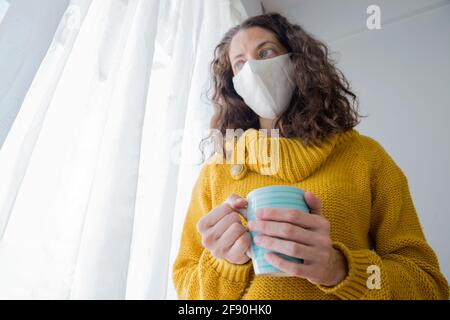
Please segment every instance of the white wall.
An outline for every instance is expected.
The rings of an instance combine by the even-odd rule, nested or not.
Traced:
[[[375,2],[366,0],[265,0],[264,4],[267,11],[278,11],[328,43],[339,63],[338,65],[351,82],[360,99],[360,111],[367,116],[357,128],[363,134],[373,137],[380,142],[399,165],[407,176],[415,205],[428,240],[438,255],[444,273],[450,281],[450,252],[448,248],[450,241],[450,198],[448,194],[448,184],[450,180],[450,82],[450,1],[428,0],[376,0],[381,9],[382,30],[369,31],[366,26],[367,7]]]
[[[241,0],[242,3],[245,9],[248,16],[254,16],[262,13],[262,2],[259,0]]]
[[[17,114],[29,87],[50,45],[59,22],[70,0],[41,0],[37,1],[23,0],[10,0],[10,6],[0,25],[0,145],[0,149]]]

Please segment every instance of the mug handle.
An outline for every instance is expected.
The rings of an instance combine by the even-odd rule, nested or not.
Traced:
[[[238,211],[247,221],[247,208],[243,208],[241,209],[235,211]]]
[[[239,211],[243,217],[247,220],[247,208],[242,208],[244,209],[239,209]],[[246,255],[251,259],[253,259],[252,247],[250,246],[248,250],[246,251]]]

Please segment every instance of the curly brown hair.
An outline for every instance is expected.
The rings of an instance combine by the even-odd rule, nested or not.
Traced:
[[[275,128],[279,130],[280,136],[290,138],[300,138],[305,145],[316,145],[332,134],[348,131],[359,123],[358,102],[356,95],[351,91],[350,84],[343,74],[336,66],[336,62],[330,58],[328,47],[323,43],[307,32],[299,25],[291,23],[283,16],[277,13],[268,13],[250,18],[229,30],[214,50],[214,58],[211,63],[212,87],[213,92],[210,98],[213,104],[215,113],[210,123],[211,129],[218,129],[224,137],[227,129],[241,129],[245,130],[251,128],[260,129],[259,117],[245,103],[235,90],[232,82],[233,72],[229,56],[229,50],[232,39],[239,31],[255,27],[260,27],[272,32],[291,55],[294,66],[296,87],[289,105],[285,112],[275,119]]]

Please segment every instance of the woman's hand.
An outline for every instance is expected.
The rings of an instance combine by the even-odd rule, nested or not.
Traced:
[[[244,264],[251,259],[245,254],[251,244],[251,236],[247,229],[242,225],[239,214],[236,210],[247,206],[247,201],[235,194],[232,194],[220,205],[215,208],[198,221],[197,228],[202,237],[202,245],[206,248],[210,250],[213,256],[220,259],[224,259],[233,264]]]
[[[255,243],[261,247],[291,256],[303,259],[305,263],[301,264],[289,261],[271,252],[266,255],[266,260],[275,267],[290,275],[307,279],[312,283],[327,286],[334,286],[346,278],[348,265],[344,256],[340,251],[333,248],[330,233],[330,222],[323,216],[321,202],[312,192],[305,192],[305,199],[310,209],[310,214],[293,209],[277,208],[256,209],[258,220],[250,221],[248,226],[251,231],[255,231],[258,235],[254,239]]]

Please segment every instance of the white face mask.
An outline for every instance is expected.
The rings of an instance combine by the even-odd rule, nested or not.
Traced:
[[[274,119],[285,111],[289,105],[295,87],[294,78],[294,66],[290,59],[290,53],[273,58],[261,60],[248,60],[240,71],[233,79],[233,84],[236,91],[243,99],[246,104],[258,115],[263,118],[270,119]]]

